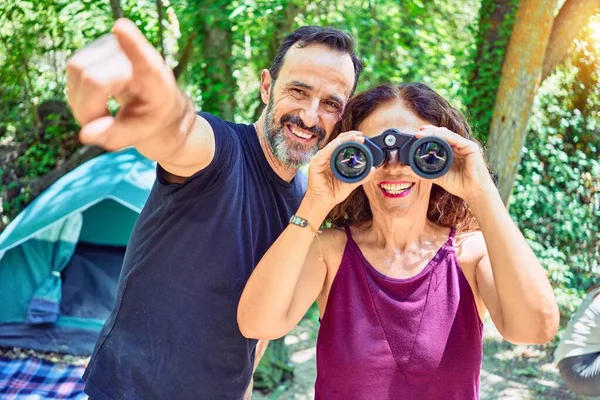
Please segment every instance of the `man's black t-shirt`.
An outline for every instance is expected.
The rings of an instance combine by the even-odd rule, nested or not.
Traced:
[[[169,184],[164,178],[162,168],[157,167],[157,179],[132,234],[127,250],[119,283],[116,304],[101,333],[90,363],[84,375],[87,383],[85,390],[93,399],[164,399],[241,399],[251,379],[256,341],[244,338],[239,331],[236,319],[237,306],[242,290],[254,267],[280,234],[299,205],[306,186],[305,179],[299,175],[290,183],[285,182],[270,167],[259,144],[254,126],[225,122],[209,114],[202,114],[214,130],[216,145],[215,157],[209,166],[181,184]]]

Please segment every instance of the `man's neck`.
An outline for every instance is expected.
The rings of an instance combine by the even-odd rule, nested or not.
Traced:
[[[264,124],[266,112],[264,110],[259,119],[254,124],[258,137],[260,145],[270,166],[277,175],[286,182],[290,182],[294,177],[298,170],[284,165],[273,153],[271,147],[267,141],[266,135],[264,129]]]

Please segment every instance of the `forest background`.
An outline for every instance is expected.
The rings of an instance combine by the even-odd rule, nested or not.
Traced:
[[[358,86],[359,91],[380,83],[420,81],[433,87],[467,115],[498,179],[499,190],[512,216],[548,272],[560,305],[563,328],[589,287],[600,281],[600,160],[600,0],[214,0],[13,0],[0,2],[0,232],[35,197],[65,173],[102,152],[99,148],[82,146],[77,139],[78,128],[65,101],[66,62],[73,53],[111,29],[115,19],[124,16],[134,21],[171,67],[179,82],[200,109],[240,122],[253,122],[262,110],[258,87],[261,69],[268,68],[284,36],[301,25],[330,25],[353,34],[366,67]],[[267,373],[257,381],[267,389],[276,387],[286,369],[276,366],[288,356],[275,346],[266,362]]]

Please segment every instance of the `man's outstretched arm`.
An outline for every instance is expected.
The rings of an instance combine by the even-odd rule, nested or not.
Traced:
[[[152,47],[133,22],[122,18],[115,23],[113,34],[99,39],[78,52],[69,60],[67,67],[67,96],[74,115],[81,126],[80,139],[83,143],[100,146],[110,151],[134,146],[145,156],[160,163],[165,170],[176,176],[188,177],[209,165],[215,154],[214,132],[206,120],[196,115],[193,104],[177,86],[172,72],[156,49]],[[112,95],[121,106],[115,118],[108,113],[107,101]]]

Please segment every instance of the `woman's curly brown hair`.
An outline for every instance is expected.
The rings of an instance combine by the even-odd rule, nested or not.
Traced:
[[[474,140],[469,126],[464,116],[450,105],[446,100],[425,84],[417,83],[407,83],[396,86],[388,84],[375,87],[359,94],[350,100],[345,110],[345,114],[338,127],[337,132],[344,132],[357,129],[364,120],[381,105],[399,100],[419,118],[433,125],[446,128],[470,140]],[[430,221],[436,224],[447,227],[455,227],[458,232],[464,232],[478,230],[477,222],[466,202],[462,199],[449,193],[439,186],[434,184],[432,188],[428,208],[427,216]],[[361,185],[351,193],[349,197],[335,207],[329,214],[328,218],[335,226],[356,225],[372,219],[370,204]]]

